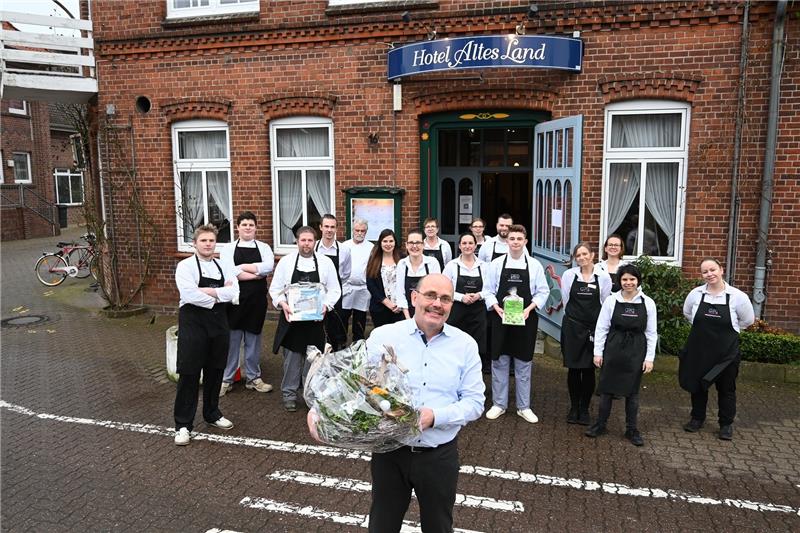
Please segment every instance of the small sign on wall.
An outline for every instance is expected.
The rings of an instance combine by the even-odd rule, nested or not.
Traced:
[[[459,195],[459,213],[464,214],[472,214],[473,199],[471,195]]]
[[[551,227],[561,228],[563,224],[562,221],[562,210],[558,209],[553,209],[551,213]]]

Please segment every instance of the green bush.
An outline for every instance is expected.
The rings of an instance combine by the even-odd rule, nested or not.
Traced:
[[[643,279],[641,284],[643,292],[654,300],[657,308],[659,332],[669,327],[677,327],[686,323],[682,310],[685,299],[689,292],[701,282],[694,280],[687,280],[679,267],[662,263],[657,263],[647,256],[642,256],[632,263],[640,270]]]
[[[740,349],[743,360],[748,361],[766,363],[787,364],[800,362],[800,336],[789,334],[783,334],[765,333],[753,331],[743,331],[740,336]],[[689,324],[684,323],[676,326],[667,326],[659,330],[660,346],[662,353],[677,355],[685,344],[689,334],[690,328]]]

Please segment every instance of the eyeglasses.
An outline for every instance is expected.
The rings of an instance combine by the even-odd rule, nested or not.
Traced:
[[[408,241],[407,244],[409,246],[419,246],[423,245],[423,241]]]
[[[480,225],[472,225],[471,228],[476,229],[482,229],[486,226]]]
[[[622,245],[618,244],[614,244],[610,243],[605,246],[608,247],[618,248]]]
[[[426,302],[431,303],[439,299],[442,305],[449,305],[453,303],[453,298],[449,295],[440,295],[433,291],[422,293],[415,291],[418,294],[423,297]]]

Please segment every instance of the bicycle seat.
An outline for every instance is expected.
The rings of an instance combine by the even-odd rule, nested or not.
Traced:
[[[71,246],[75,246],[76,243],[72,242],[59,242],[58,241],[57,246],[62,248],[64,247]]]

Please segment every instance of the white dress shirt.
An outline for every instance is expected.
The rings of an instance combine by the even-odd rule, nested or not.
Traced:
[[[576,278],[580,281],[584,281],[580,271],[580,267],[573,267],[565,272],[561,278],[561,285],[562,301],[565,309],[570,297],[571,286]],[[608,273],[601,270],[597,271],[596,264],[593,270],[593,275],[589,282],[593,283],[595,274],[597,275],[600,293],[600,303],[602,304],[611,293],[612,285],[612,281]]]
[[[703,296],[705,293],[705,302],[712,304],[725,304],[726,299],[726,295],[730,295],[729,307],[730,311],[732,326],[738,332],[748,327],[753,324],[755,320],[754,309],[747,295],[740,290],[724,282],[725,291],[717,295],[712,295],[708,293],[708,285],[704,284],[695,288],[688,294],[683,307],[683,313],[687,320],[692,323],[698,307]]]
[[[621,291],[613,293],[604,301],[601,310],[596,326],[594,338],[594,353],[595,357],[603,357],[606,339],[611,326],[611,321],[614,311],[617,302],[625,302]],[[629,303],[639,303],[644,302],[647,315],[647,320],[645,334],[647,345],[645,360],[650,362],[654,361],[656,345],[658,337],[657,330],[657,311],[655,303],[651,298],[647,296],[640,290]]]
[[[234,255],[236,247],[245,248],[257,248],[261,257],[262,261],[255,264],[257,268],[259,277],[265,277],[274,269],[274,255],[272,250],[269,245],[261,241],[253,240],[248,241],[239,239],[231,243],[226,244],[220,248],[220,259],[228,260],[234,264]],[[237,266],[237,271],[242,272]]]
[[[486,241],[482,245],[477,256],[484,262],[491,263],[494,252],[504,254],[508,253],[508,246],[507,241],[501,239],[497,236],[493,237],[485,237]],[[523,247],[524,255],[529,256],[528,249]]]
[[[453,284],[454,289],[456,290],[459,267],[461,271],[461,275],[465,277],[476,277],[480,276],[482,280],[482,290],[480,291],[481,299],[485,300],[489,293],[488,292],[489,283],[488,278],[489,264],[477,259],[472,268],[466,266],[463,262],[460,256],[447,263],[444,269],[443,274],[449,278]],[[462,301],[464,294],[454,290],[454,300],[460,302]]]
[[[287,301],[284,289],[291,284],[291,280],[294,272],[295,262],[297,260],[297,269],[302,272],[311,272],[315,271],[314,257],[298,257],[299,253],[295,251],[283,257],[278,263],[269,290],[274,307],[280,310],[280,303]],[[319,279],[325,290],[323,303],[328,310],[332,310],[341,295],[341,291],[337,275],[332,261],[325,254],[314,253],[319,267]]]
[[[238,305],[239,289],[237,277],[238,271],[231,261],[219,259],[206,260],[200,259],[196,254],[180,261],[176,267],[175,278],[180,297],[179,306],[190,304],[208,309],[212,308],[217,303],[231,302]],[[217,280],[221,279],[220,270],[217,265],[221,268],[226,282],[233,281],[232,285],[216,288],[217,298],[210,296],[200,290],[199,285],[201,273],[203,277]],[[200,268],[198,272],[198,259]]]
[[[351,257],[349,248],[345,247],[340,243],[334,240],[331,247],[326,247],[321,239],[315,246],[315,251],[330,257],[336,257],[338,252],[338,268],[339,278],[343,284],[346,279],[348,279],[351,273]]]
[[[410,386],[415,408],[427,407],[432,409],[434,414],[434,426],[423,431],[421,435],[406,442],[407,445],[433,447],[449,442],[455,438],[462,426],[480,417],[483,411],[485,387],[481,372],[481,363],[477,345],[473,338],[456,328],[444,323],[442,332],[425,342],[413,318],[379,327],[373,330],[366,343],[370,360],[376,363],[382,357],[384,345],[392,346],[400,363],[408,369],[407,377]]]
[[[395,288],[394,291],[394,302],[399,308],[409,309],[409,303],[406,298],[405,289],[405,280],[410,270],[412,277],[421,277],[429,274],[442,273],[438,262],[435,258],[423,255],[422,262],[417,270],[413,269],[408,257],[402,258],[397,264]],[[425,269],[425,265],[429,266],[426,273]]]
[[[538,260],[529,256],[524,255],[518,259],[514,259],[509,255],[505,255],[497,258],[490,263],[489,274],[488,278],[489,282],[488,290],[486,299],[486,306],[490,311],[498,301],[498,297],[497,292],[499,289],[500,278],[502,273],[504,260],[507,259],[505,266],[508,269],[515,269],[524,270],[526,261],[529,275],[529,283],[532,300],[535,304],[537,310],[542,310],[550,294],[550,290],[545,277],[544,270]],[[506,295],[500,295],[500,300]]]
[[[374,246],[371,242],[365,239],[360,244],[351,239],[342,243],[342,247],[348,249],[350,256],[351,267],[350,276],[344,281],[342,305],[343,309],[354,309],[362,311],[367,311],[369,306],[370,298],[370,294],[366,285],[366,268],[369,258]]]
[[[441,239],[437,237],[437,244],[432,246],[428,243],[427,239],[423,239],[423,250],[440,250],[442,254],[443,258],[443,264],[446,265],[452,258],[452,253],[451,248],[448,242]]]

